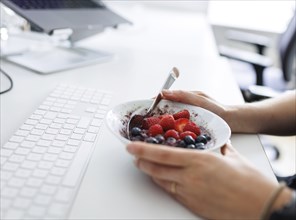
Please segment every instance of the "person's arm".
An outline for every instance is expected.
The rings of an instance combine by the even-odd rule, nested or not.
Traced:
[[[185,103],[202,107],[211,111],[222,117],[229,125],[232,131],[232,132],[253,133],[259,133],[283,135],[292,135],[296,134],[296,95],[295,91],[287,92],[276,98],[264,100],[259,102],[228,106],[220,104],[205,94],[201,92],[171,91],[165,90],[167,91],[163,91],[163,98],[170,100]]]

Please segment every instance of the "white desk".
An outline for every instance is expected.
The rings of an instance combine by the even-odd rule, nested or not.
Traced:
[[[83,42],[84,45],[114,53],[114,59],[109,62],[49,75],[39,75],[19,67],[3,61],[1,65],[12,77],[15,84],[13,90],[1,97],[1,147],[14,132],[58,83],[78,84],[89,87],[94,87],[114,92],[112,106],[129,100],[149,98],[155,95],[171,67],[175,66],[180,69],[181,75],[174,85],[172,89],[203,90],[218,100],[225,103],[242,103],[242,98],[238,88],[231,76],[230,70],[227,63],[217,55],[213,37],[205,18],[201,15],[190,12],[163,11],[135,7],[130,8],[118,7],[119,12],[126,16],[134,22],[134,26],[120,29],[116,31],[108,30],[104,33]],[[192,213],[175,201],[167,194],[151,182],[149,178],[135,168],[131,157],[126,151],[124,146],[104,127],[70,214],[70,218],[77,219],[189,219],[197,218]],[[256,135],[243,135],[235,134],[231,139],[234,146],[268,176],[275,181],[272,170],[260,143]]]

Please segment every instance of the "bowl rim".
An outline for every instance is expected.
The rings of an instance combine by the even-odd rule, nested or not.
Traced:
[[[127,144],[131,142],[132,141],[124,137],[118,132],[115,131],[111,126],[108,119],[110,114],[114,114],[114,109],[116,109],[123,105],[128,106],[133,104],[137,105],[133,111],[137,111],[139,109],[144,107],[140,105],[143,103],[148,104],[152,102],[154,100],[150,99],[140,99],[136,100],[130,101],[120,103],[112,107],[107,113],[105,119],[105,121],[109,130],[110,131],[125,144]],[[202,151],[213,151],[220,148],[226,144],[229,140],[231,136],[231,130],[229,126],[223,118],[216,114],[202,107],[184,103],[180,102],[177,102],[164,99],[160,101],[163,102],[173,103],[178,106],[179,105],[184,105],[194,109],[198,109],[205,112],[213,117],[217,117],[219,121],[224,124],[224,126],[227,132],[227,137],[224,144],[220,145],[216,144],[212,147],[204,150]]]

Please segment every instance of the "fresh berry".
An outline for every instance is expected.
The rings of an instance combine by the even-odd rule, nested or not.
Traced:
[[[152,125],[149,129],[148,132],[149,135],[154,137],[155,136],[161,134],[163,134],[163,127],[162,129],[161,125],[157,124]]]
[[[166,144],[170,146],[174,146],[176,143],[176,139],[172,137],[169,137],[168,139],[167,137]]]
[[[176,120],[181,118],[185,118],[189,119],[190,118],[190,114],[188,110],[183,110],[178,112],[174,114],[173,115],[174,119]]]
[[[210,142],[211,138],[209,135],[205,134],[204,133],[204,138],[205,136],[208,142],[209,140]]]
[[[190,131],[184,131],[186,132],[182,132],[180,135],[180,139],[184,139],[185,137],[189,135],[194,139],[196,139],[197,135],[196,137],[196,134]]]
[[[195,142],[195,140],[191,137],[193,136],[188,135],[183,138],[185,139],[183,139],[186,144],[189,145],[193,144],[194,146]]]
[[[142,141],[142,137],[140,136],[133,136],[132,138],[131,136],[131,141]]]
[[[149,117],[144,119],[142,127],[145,129],[149,129],[152,125],[158,124],[160,120],[158,117]]]
[[[182,140],[177,143],[177,147],[186,148],[187,145],[184,140]]]
[[[196,149],[195,145],[194,144],[190,144],[185,147],[188,149]]]
[[[203,150],[205,149],[205,144],[201,143],[196,143],[195,145],[196,149]]]
[[[196,134],[197,136],[201,134],[200,128],[194,123],[192,122],[190,122],[184,126],[183,131],[190,131]]]
[[[141,134],[142,130],[141,129],[137,127],[133,127],[131,130],[131,135],[133,136],[137,136]]]
[[[176,139],[179,139],[179,135],[177,131],[173,129],[169,129],[171,130],[166,131],[165,135],[164,135],[166,139],[170,137],[172,137]]]
[[[199,136],[195,139],[196,144],[197,143],[201,143],[206,144],[208,142],[206,137],[203,135],[201,135]]]
[[[171,130],[169,129],[174,129],[175,125],[175,121],[172,115],[164,115],[160,121],[159,123],[162,127],[164,131]]]
[[[176,131],[179,131],[177,132],[182,133],[185,126],[185,125],[189,123],[189,119],[185,118],[179,118],[181,119],[177,119],[175,122],[175,127],[174,127]]]
[[[145,139],[145,142],[149,143],[158,144],[158,141],[153,137],[149,137]]]
[[[164,136],[159,134],[160,135],[156,135],[155,138],[158,142],[160,144],[161,144],[165,142],[165,140]]]

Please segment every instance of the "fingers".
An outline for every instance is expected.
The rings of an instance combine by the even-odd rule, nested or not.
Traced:
[[[221,154],[225,156],[234,155],[232,154],[237,154],[237,152],[233,146],[229,143],[225,144],[221,149]]]
[[[193,105],[199,105],[199,104],[204,102],[205,95],[201,92],[192,92],[180,90],[170,91],[172,90],[163,90],[162,93],[164,99],[166,99],[177,102],[180,102]],[[198,96],[199,95],[201,96]]]
[[[157,178],[158,179],[167,181],[176,182],[180,183],[183,170],[183,168],[168,166],[163,165],[151,162],[146,160],[141,159],[137,158],[139,159],[136,159],[136,165],[139,169],[153,178]]]
[[[133,155],[137,158],[142,159],[164,165],[170,166],[183,167],[187,166],[188,162],[189,162],[191,157],[192,157],[192,151],[189,151],[185,149],[175,148],[170,147],[161,145],[150,144],[142,142],[131,142],[131,143],[127,145],[127,151]],[[196,152],[194,153],[198,153],[200,152]]]
[[[178,188],[177,184],[171,181],[161,180],[162,179],[153,178],[153,181],[162,188],[169,193],[173,194],[177,194],[178,190],[177,188]],[[175,184],[174,186],[171,184]]]

